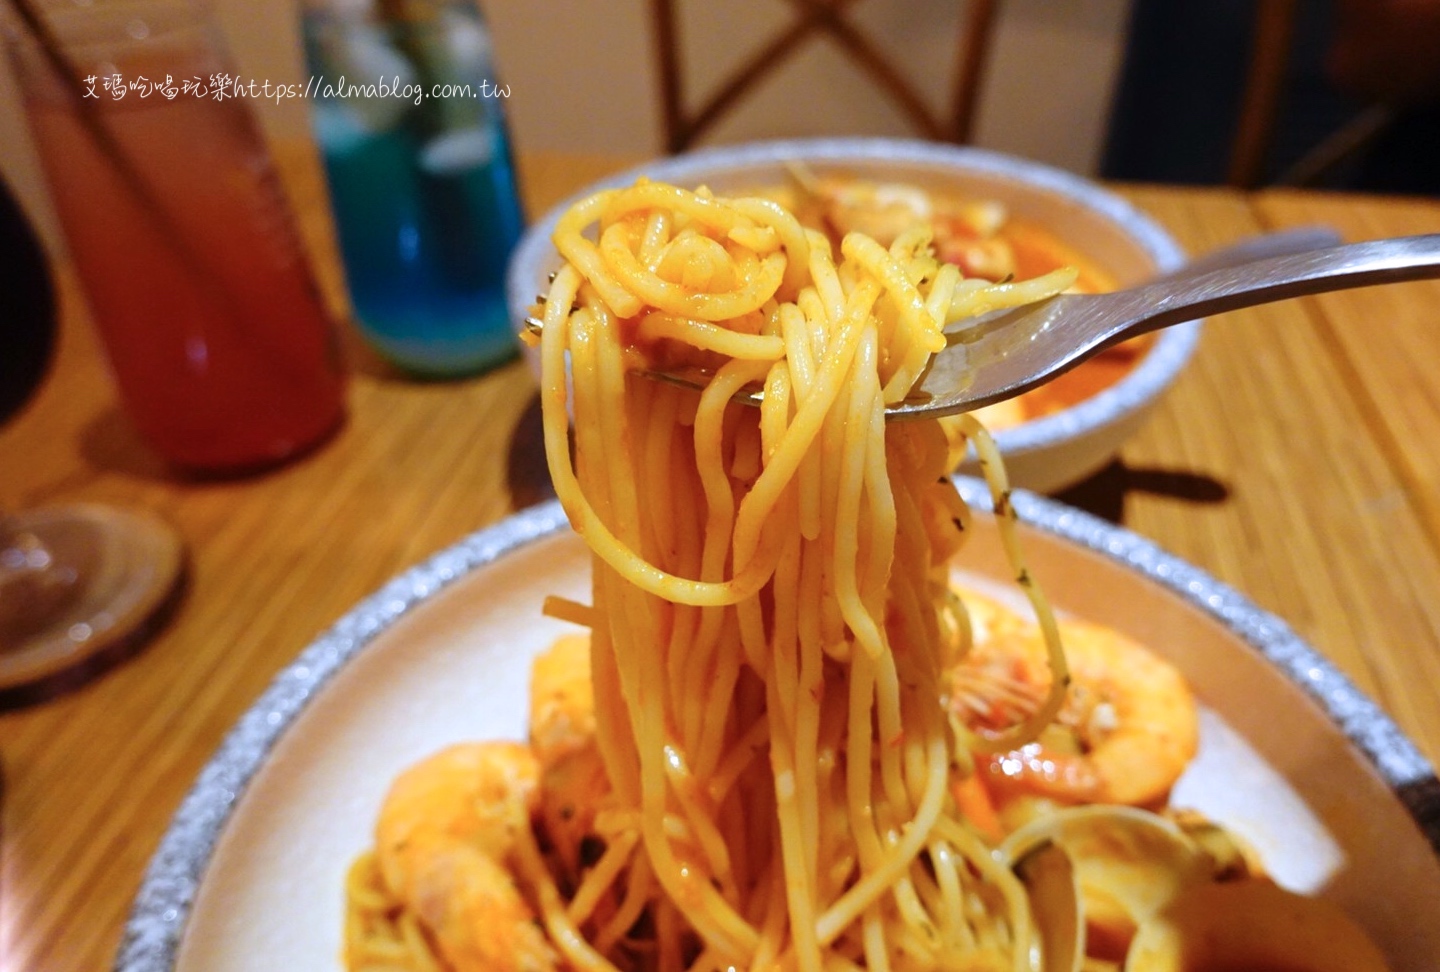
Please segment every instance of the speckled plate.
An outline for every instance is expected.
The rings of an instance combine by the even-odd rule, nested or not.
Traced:
[[[145,876],[117,960],[120,972],[339,970],[344,870],[367,844],[380,800],[391,778],[408,763],[453,741],[523,735],[529,660],[564,628],[539,614],[546,593],[587,597],[589,558],[556,504],[536,507],[473,536],[404,574],[356,607],[285,669],[223,743],[180,808]],[[1120,628],[1170,658],[1186,673],[1202,703],[1201,751],[1175,790],[1174,802],[1198,808],[1250,838],[1280,883],[1336,900],[1371,931],[1397,972],[1432,970],[1440,945],[1440,784],[1418,751],[1378,709],[1288,628],[1232,590],[1127,531],[1050,501],[1017,494],[1032,569],[1062,610]],[[994,585],[1007,575],[991,521],[979,516],[961,568],[974,584]],[[986,505],[977,482],[961,482],[973,506]]]

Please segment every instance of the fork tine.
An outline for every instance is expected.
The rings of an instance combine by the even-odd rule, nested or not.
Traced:
[[[532,315],[526,317],[523,321],[526,330],[533,334],[539,334],[543,329],[543,321],[539,316]],[[546,294],[537,294],[535,298],[536,303],[543,307],[548,303]],[[571,303],[570,312],[572,313],[579,309],[579,305],[576,301]]]

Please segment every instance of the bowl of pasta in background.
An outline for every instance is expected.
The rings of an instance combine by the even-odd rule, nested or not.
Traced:
[[[882,234],[896,215],[928,206],[937,230],[937,256],[960,264],[966,276],[1032,276],[1068,263],[1080,269],[1079,285],[1093,291],[1126,286],[1181,268],[1187,257],[1174,239],[1148,215],[1090,180],[1037,163],[980,149],[906,140],[848,138],[764,142],[714,148],[650,162],[595,183],[551,210],[529,228],[512,257],[506,282],[511,319],[522,323],[560,261],[550,238],[560,214],[575,200],[600,189],[628,185],[642,176],[691,188],[706,185],[719,194],[763,193],[818,216],[832,232],[852,228]],[[1104,353],[1036,391],[976,413],[994,433],[1013,483],[1045,493],[1069,486],[1102,468],[1141,424],[1187,363],[1200,339],[1199,321],[1173,327]],[[538,375],[538,353],[527,348],[527,358]],[[960,471],[977,472],[972,452]]]

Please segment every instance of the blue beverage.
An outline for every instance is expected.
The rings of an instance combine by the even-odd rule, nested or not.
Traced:
[[[358,327],[377,352],[407,372],[438,377],[475,373],[510,359],[518,350],[502,293],[505,265],[523,227],[503,114],[495,97],[484,28],[469,5],[427,5],[435,16],[420,21],[388,21],[376,15],[360,20],[311,10],[305,20],[306,51],[321,94],[314,107],[315,130],[326,170],[341,250]],[[436,84],[456,85],[462,93],[447,98],[429,97]]]

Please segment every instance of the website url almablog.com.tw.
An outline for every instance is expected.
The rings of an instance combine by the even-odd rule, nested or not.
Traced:
[[[411,101],[417,105],[428,99],[470,99],[509,98],[511,87],[483,80],[477,84],[463,83],[426,85],[402,81],[400,77],[380,78],[373,82],[355,82],[342,75],[330,82],[324,75],[311,76],[305,84],[294,83],[280,84],[269,81],[245,80],[226,73],[217,73],[204,77],[176,78],[168,74],[162,79],[139,75],[129,78],[117,73],[105,76],[91,75],[84,78],[86,98],[118,101],[130,97],[172,100],[181,97],[205,98],[218,101],[239,98],[262,99],[276,102],[299,99],[394,99]]]

